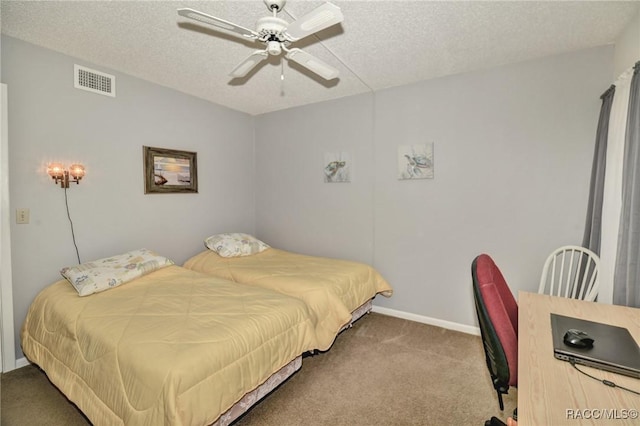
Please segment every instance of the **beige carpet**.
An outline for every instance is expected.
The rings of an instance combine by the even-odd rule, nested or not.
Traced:
[[[303,425],[483,425],[485,420],[495,415],[503,420],[516,408],[517,392],[514,388],[505,398],[505,412],[500,412],[485,363],[480,337],[373,313],[366,316],[356,323],[353,328],[342,333],[328,352],[303,358],[302,369],[236,422],[236,426]],[[1,422],[3,426],[38,425],[42,424],[66,426],[89,424],[82,414],[57,391],[37,368],[30,366],[2,375]]]

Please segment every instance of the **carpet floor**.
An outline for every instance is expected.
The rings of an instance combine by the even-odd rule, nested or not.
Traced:
[[[329,351],[304,358],[301,369],[238,420],[233,426],[358,425],[483,425],[485,420],[495,416],[505,421],[517,404],[517,390],[512,388],[505,398],[505,410],[501,413],[486,366],[480,337],[379,314],[372,313],[357,321],[353,327],[340,334]],[[45,374],[34,366],[27,366],[2,375],[0,417],[2,426],[19,426],[41,424],[65,426],[86,425],[91,423],[48,380]]]

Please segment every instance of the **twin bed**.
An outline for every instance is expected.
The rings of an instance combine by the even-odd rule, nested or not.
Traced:
[[[338,333],[370,308],[372,299],[379,293],[390,296],[392,289],[373,268],[359,263],[300,255],[266,247],[246,250],[246,240],[243,236],[241,253],[225,257],[223,251],[209,249],[187,261],[183,267],[145,249],[61,271],[66,278],[44,289],[32,303],[22,329],[22,348],[28,359],[43,369],[51,381],[96,424],[191,425],[229,424],[301,366],[303,353],[329,349]]]
[[[271,248],[249,256],[223,257],[211,250],[206,250],[188,260],[184,265],[186,268],[247,285],[268,289],[303,300],[309,308],[316,324],[316,331],[319,342],[318,350],[328,350],[338,333],[365,313],[371,310],[371,300],[379,293],[390,297],[392,289],[376,270],[368,265],[356,262],[304,255]]]

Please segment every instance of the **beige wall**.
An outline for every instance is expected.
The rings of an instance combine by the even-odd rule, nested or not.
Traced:
[[[626,27],[624,31],[619,35],[615,42],[614,71],[614,79],[617,77],[640,60],[640,10]]]

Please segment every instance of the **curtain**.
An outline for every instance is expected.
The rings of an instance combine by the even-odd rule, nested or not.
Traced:
[[[597,254],[600,254],[600,241],[602,221],[603,191],[605,176],[605,169],[609,119],[615,91],[615,86],[613,85],[601,96],[602,102],[596,136],[596,142],[592,170],[586,223],[584,236],[582,245]]]
[[[623,167],[626,129],[627,125],[630,87],[633,69],[629,69],[618,78],[615,83],[615,95],[613,99],[609,120],[605,164],[605,174],[602,199],[602,222],[600,240],[600,253],[599,288],[598,301],[609,304],[613,303],[613,291],[618,242],[620,221],[622,209],[622,193]]]
[[[616,80],[615,84],[601,96],[602,104],[598,125],[592,170],[589,200],[583,241],[583,245],[600,255],[599,287],[598,302],[640,307],[640,61]]]
[[[630,86],[629,98],[622,177],[622,195],[620,221],[613,290],[613,303],[627,306],[640,307],[640,62],[636,62]]]

